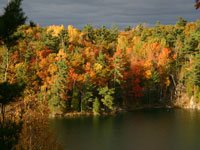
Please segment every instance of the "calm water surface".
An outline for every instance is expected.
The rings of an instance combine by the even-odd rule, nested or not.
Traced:
[[[160,110],[148,110],[128,112],[119,114],[113,116],[91,117],[66,118],[54,119],[50,121],[53,128],[55,128],[56,134],[63,145],[64,150],[200,150],[200,111],[178,110],[180,109],[170,110]]]

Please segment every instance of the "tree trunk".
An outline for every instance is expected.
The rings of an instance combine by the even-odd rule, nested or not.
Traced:
[[[85,94],[81,93],[81,100],[80,104],[81,106],[81,112],[83,112],[83,98],[84,96],[83,95]]]
[[[65,49],[65,42],[63,37],[62,40],[62,48]]]
[[[161,103],[162,101],[162,95],[163,93],[162,86],[160,86],[160,95],[159,93],[160,99],[159,97]]]
[[[5,109],[4,104],[1,104],[1,115],[2,119],[1,117],[2,121],[3,126],[4,125],[5,117]]]
[[[8,49],[7,48],[6,57],[6,66],[5,70],[4,81],[7,81],[7,76],[9,64],[8,56],[9,57]]]

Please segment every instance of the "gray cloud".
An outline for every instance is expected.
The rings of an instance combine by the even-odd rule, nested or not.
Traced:
[[[162,24],[175,24],[179,16],[181,16],[190,22],[195,21],[199,18],[200,14],[200,10],[195,10],[194,5],[194,1],[184,0],[169,0],[165,1],[161,0],[24,0],[22,5],[25,12],[29,19],[35,22],[40,24],[40,26],[46,26],[54,24],[57,25],[64,24],[66,27],[70,24],[78,28],[81,28],[85,25],[89,23],[93,24],[93,26],[98,27],[102,25],[110,26],[111,24],[115,24],[121,28],[129,25],[134,26],[142,22],[146,22],[150,26],[154,25],[158,19]],[[7,3],[7,0],[0,0],[0,8],[5,7]]]

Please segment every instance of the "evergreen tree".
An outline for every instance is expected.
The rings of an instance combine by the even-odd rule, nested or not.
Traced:
[[[200,39],[200,33],[198,32],[191,32],[190,35],[191,36],[189,36],[186,38],[185,38],[183,47],[181,49],[180,53],[181,53],[185,56],[187,56],[189,54],[193,54],[194,56],[194,54],[199,52],[199,48],[198,47]]]
[[[93,85],[90,81],[90,78],[88,74],[85,75],[86,80],[87,81],[83,84],[81,92],[81,112],[84,112],[89,110],[89,105],[92,101],[93,103],[93,98],[94,84]]]
[[[112,95],[114,94],[114,88],[110,89],[107,87],[100,87],[98,88],[99,94],[102,98],[101,97],[101,101],[102,101],[104,106],[105,106],[111,110],[113,110],[113,106],[114,102],[113,104],[114,99]]]
[[[56,62],[57,68],[58,66],[58,71],[56,75],[56,78],[53,85],[51,87],[50,93],[51,91],[51,93],[49,97],[49,105],[52,110],[57,110],[55,111],[59,110],[64,111],[64,110],[66,107],[65,102],[67,93],[66,88],[65,89],[67,83],[66,79],[68,71],[67,73],[67,70],[68,66],[67,66],[65,61],[64,60],[60,60]]]
[[[80,96],[79,89],[76,87],[74,87],[73,92],[71,104],[71,107],[73,111],[79,111],[80,100]]]
[[[187,23],[188,22],[184,19],[182,18],[184,17],[180,17],[179,16],[178,21],[176,24],[177,27],[184,27]]]
[[[100,109],[100,103],[98,99],[99,98],[95,98],[94,102],[93,103],[93,112],[95,115],[99,115]]]
[[[102,26],[98,31],[96,41],[97,39],[97,44],[101,44],[102,42],[107,40],[108,39],[108,35],[109,33],[105,26],[103,24]]]
[[[126,31],[126,32],[131,30],[131,26],[127,26],[129,27],[124,27],[124,31]]]
[[[27,18],[24,13],[21,7],[21,4],[22,0],[14,0],[10,2],[5,9],[4,15],[0,16],[0,41],[2,41],[8,46],[15,40],[11,35],[16,31],[17,27],[25,23],[25,22]]]
[[[87,33],[88,37],[91,41],[92,43],[94,39],[95,40],[93,27],[92,26],[91,24],[86,24],[88,25],[84,26],[85,27],[81,30]]]
[[[107,39],[109,39],[108,42],[111,43],[114,41],[116,41],[119,34],[119,28],[114,24],[111,25],[111,26],[109,38]]]

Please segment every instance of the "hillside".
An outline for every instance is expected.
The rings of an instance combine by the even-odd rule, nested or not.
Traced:
[[[140,106],[150,104],[175,104],[179,106],[190,104],[197,106],[200,100],[200,21],[188,23],[181,16],[175,25],[162,25],[158,23],[153,27],[146,27],[141,24],[134,28],[127,28],[123,31],[119,31],[117,27],[113,25],[110,30],[103,26],[99,29],[91,27],[93,25],[86,25],[81,31],[70,25],[66,28],[63,26],[51,26],[43,28],[38,26],[34,26],[24,25],[19,27],[17,31],[12,36],[18,38],[17,43],[11,47],[7,47],[2,40],[0,50],[0,82],[2,83],[6,81],[10,84],[26,85],[22,95],[15,100],[25,103],[36,101],[48,101],[48,105],[52,113],[81,112],[92,112],[96,114],[107,112],[121,108],[127,109],[136,106]]]

